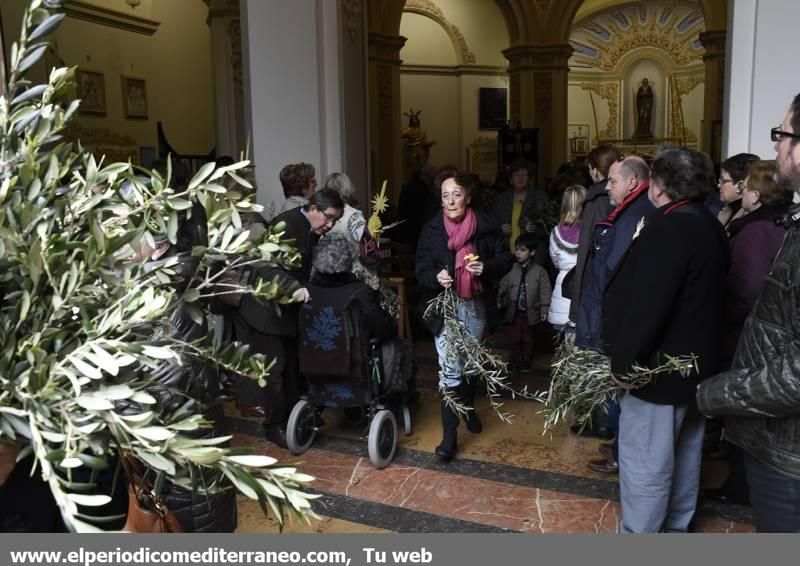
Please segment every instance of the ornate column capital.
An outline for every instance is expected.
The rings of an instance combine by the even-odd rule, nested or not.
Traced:
[[[720,58],[724,58],[726,49],[726,42],[727,30],[715,30],[713,31],[707,31],[699,33],[699,38],[702,45],[705,50],[703,57],[704,61]]]
[[[374,32],[370,32],[368,36],[368,41],[369,57],[370,61],[398,65],[398,66],[403,62],[400,58],[400,51],[404,45],[407,39],[401,36],[388,36]]]
[[[555,45],[517,45],[501,51],[509,62],[509,73],[531,70],[569,71],[568,61],[574,51],[570,44],[557,44]]]

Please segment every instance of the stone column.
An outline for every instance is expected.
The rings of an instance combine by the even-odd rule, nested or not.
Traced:
[[[383,181],[388,180],[387,191],[390,195],[391,201],[396,204],[403,181],[402,176],[402,132],[400,98],[400,51],[405,44],[406,38],[399,36],[387,36],[371,32],[368,37],[370,121],[370,142],[371,184],[373,193],[379,191]]]
[[[509,61],[510,91],[510,116],[512,127],[521,122],[522,127],[539,128],[539,164],[537,176],[538,185],[542,188],[545,178],[554,176],[560,164],[567,160],[567,116],[568,62],[573,50],[571,45],[524,45],[514,46],[502,52]]]
[[[724,108],[725,78],[726,30],[707,31],[700,34],[700,40],[705,50],[703,57],[705,68],[704,115],[700,149],[709,154],[714,161],[719,161],[721,157],[721,138],[714,142],[714,123],[718,122],[717,130],[721,137],[721,128]]]
[[[245,150],[246,136],[244,121],[244,106],[241,29],[239,6],[239,0],[205,0],[209,7],[208,23],[211,33],[211,38],[216,114],[216,147],[217,155],[228,155],[238,160],[239,152]]]

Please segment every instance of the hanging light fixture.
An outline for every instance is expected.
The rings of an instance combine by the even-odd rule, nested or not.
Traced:
[[[141,2],[141,0],[125,0],[126,3],[132,8],[136,8]]]

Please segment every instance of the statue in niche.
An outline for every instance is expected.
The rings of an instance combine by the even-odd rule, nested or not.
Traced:
[[[408,127],[404,128],[401,135],[404,145],[404,160],[406,164],[407,172],[410,174],[420,169],[428,162],[430,154],[430,148],[437,142],[428,140],[425,132],[421,127],[419,115],[421,114],[421,110],[414,112],[413,108],[403,114],[409,118]]]
[[[653,138],[651,127],[653,104],[653,90],[647,78],[643,78],[639,87],[635,95],[636,105],[636,128],[634,136],[638,140]]]

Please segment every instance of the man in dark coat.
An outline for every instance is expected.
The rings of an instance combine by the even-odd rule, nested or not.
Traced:
[[[577,259],[572,280],[572,291],[570,307],[569,320],[575,323],[578,318],[578,307],[580,299],[581,284],[586,263],[590,250],[595,226],[610,215],[614,208],[611,204],[606,189],[608,175],[612,164],[618,160],[620,154],[612,145],[602,144],[593,149],[589,154],[587,159],[594,184],[588,188],[583,207],[580,235]]]
[[[621,531],[629,533],[660,532],[687,532],[697,501],[705,420],[698,412],[694,401],[697,382],[717,372],[721,335],[724,285],[729,264],[728,244],[724,230],[703,204],[709,193],[714,170],[707,156],[689,148],[672,147],[661,150],[653,162],[648,197],[657,209],[637,229],[634,240],[606,288],[604,308],[604,339],[614,377],[623,380],[634,365],[655,368],[665,363],[665,356],[697,356],[699,369],[682,376],[679,372],[663,373],[643,387],[629,390],[620,400],[619,446],[620,496],[622,511]]]
[[[262,399],[268,438],[279,445],[285,445],[285,427],[290,408],[299,397],[299,389],[297,371],[297,341],[298,307],[296,303],[310,301],[310,295],[306,287],[311,271],[312,252],[320,237],[329,231],[342,215],[344,204],[336,190],[322,189],[314,194],[306,206],[287,211],[274,219],[272,225],[283,223],[285,227],[283,239],[294,239],[294,246],[300,255],[300,262],[294,270],[272,265],[266,265],[254,270],[251,276],[251,282],[270,281],[276,276],[284,287],[295,284],[300,286],[292,293],[295,303],[279,306],[262,303],[250,296],[244,296],[234,317],[234,324],[237,339],[250,345],[256,353],[263,353],[270,359],[274,358],[276,362],[269,375]]]
[[[781,250],[767,278],[762,292],[745,324],[731,369],[713,377],[702,384],[697,393],[698,406],[704,414],[725,416],[726,439],[743,450],[755,525],[759,532],[800,532],[800,337],[798,299],[800,284],[800,207],[794,206],[786,217],[787,233]],[[782,124],[771,131],[777,154],[777,181],[796,193],[800,188],[800,93],[794,99]]]
[[[602,320],[603,314],[603,297],[609,278],[630,245],[637,227],[646,215],[652,213],[653,207],[647,197],[649,170],[644,160],[636,156],[628,156],[622,161],[616,161],[611,165],[606,188],[611,205],[617,207],[607,218],[596,224],[584,273],[576,329],[576,346],[604,353]],[[615,401],[609,400],[605,411],[597,411],[592,420],[592,426],[596,429],[588,434],[603,438],[616,437],[619,419],[619,407]],[[610,447],[610,455],[600,459],[590,460],[588,464],[592,471],[604,475],[613,475],[618,472],[617,455],[617,439]],[[573,425],[574,432],[586,432]]]

